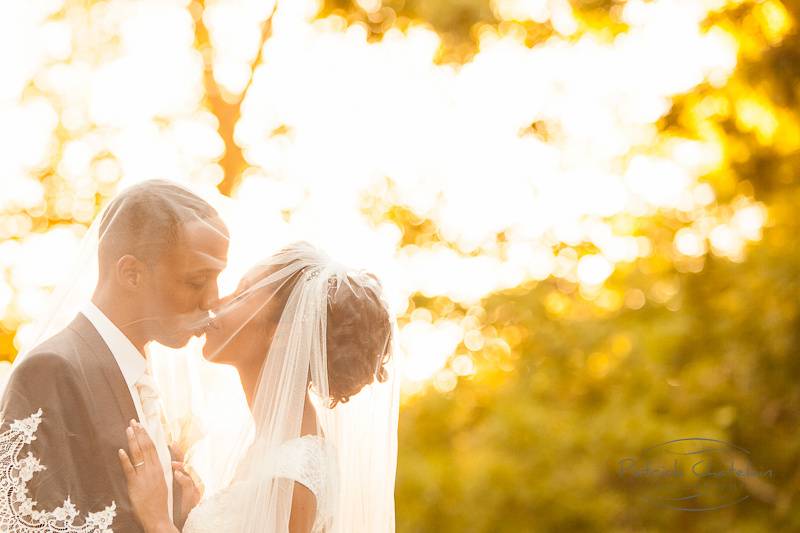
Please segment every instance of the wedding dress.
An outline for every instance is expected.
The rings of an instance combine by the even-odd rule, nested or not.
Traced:
[[[312,533],[322,532],[331,523],[332,501],[337,489],[337,476],[334,462],[335,454],[323,438],[315,435],[306,435],[286,442],[278,449],[273,469],[263,475],[293,480],[307,487],[316,497],[316,513]],[[251,485],[245,482],[234,482],[233,484],[204,500],[192,510],[183,529],[183,533],[234,533],[242,530],[243,507],[254,504],[250,500],[254,497]]]

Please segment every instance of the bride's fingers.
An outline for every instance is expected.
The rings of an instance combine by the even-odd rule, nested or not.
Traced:
[[[171,454],[175,459],[173,462],[183,462],[185,459],[185,453],[178,446],[173,443],[168,446],[170,450]]]
[[[204,492],[204,485],[201,478],[197,474],[191,466],[181,462],[173,461],[172,466],[175,477],[184,487],[185,491],[187,487],[196,489],[201,496]]]
[[[133,478],[135,474],[135,469],[132,464],[127,454],[123,449],[118,449],[118,455],[120,463],[127,481],[130,483]]]
[[[145,461],[155,464],[160,464],[156,449],[151,438],[144,428],[140,423],[134,421],[132,424],[134,432],[134,434]]]
[[[173,461],[172,464],[173,474],[176,476],[174,477],[182,483],[180,484],[184,484],[188,481],[192,485],[194,482],[193,478],[185,468],[183,463]]]
[[[143,453],[140,447],[136,436],[134,432],[134,428],[130,425],[126,430],[126,436],[128,441],[128,445],[130,452],[130,457],[134,465],[140,464],[144,459]]]
[[[192,479],[182,463],[172,461],[172,470],[174,475],[178,476],[179,474]]]
[[[172,461],[172,471],[179,471],[186,475],[190,477],[194,477],[194,472],[188,464],[182,462],[176,461]]]
[[[181,471],[176,470],[174,475],[176,481],[181,487],[184,491],[188,490],[192,490],[194,488],[194,484],[191,478]]]

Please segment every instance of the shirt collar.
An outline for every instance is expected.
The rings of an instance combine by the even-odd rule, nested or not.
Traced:
[[[93,302],[89,301],[81,311],[97,330],[103,340],[107,345],[115,358],[118,365],[129,388],[133,387],[146,371],[147,363],[145,358],[124,334]]]

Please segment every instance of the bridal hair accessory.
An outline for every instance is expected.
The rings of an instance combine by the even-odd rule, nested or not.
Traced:
[[[306,276],[305,281],[307,282],[317,278],[321,270],[321,267],[315,267],[310,269],[309,270],[309,274]]]

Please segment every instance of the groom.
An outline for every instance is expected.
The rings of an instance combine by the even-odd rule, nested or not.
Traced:
[[[132,533],[143,532],[133,513],[117,451],[127,449],[126,430],[132,418],[140,422],[154,440],[167,483],[170,514],[180,523],[177,508],[173,514],[173,496],[179,502],[173,482],[170,453],[157,390],[146,360],[145,344],[154,341],[177,349],[188,342],[218,297],[217,276],[227,263],[228,231],[215,210],[201,198],[170,182],[153,179],[126,190],[113,200],[101,218],[98,251],[99,277],[93,296],[69,326],[27,353],[11,374],[0,404],[3,421],[0,442],[0,531],[30,530]]]

